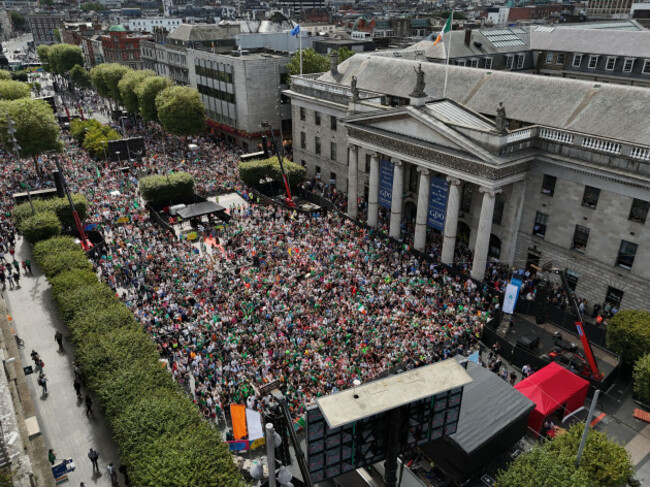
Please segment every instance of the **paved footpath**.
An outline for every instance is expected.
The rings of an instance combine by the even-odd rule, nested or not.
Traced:
[[[57,459],[72,458],[78,468],[69,475],[69,487],[78,487],[81,481],[87,486],[109,487],[111,483],[106,468],[111,461],[117,468],[120,464],[119,454],[95,399],[93,408],[95,417],[86,418],[85,404],[77,400],[73,385],[73,367],[74,351],[67,329],[60,319],[53,301],[49,284],[37,265],[32,263],[33,277],[21,275],[21,289],[9,290],[9,285],[3,294],[12,317],[15,331],[26,344],[20,355],[24,365],[33,365],[30,354],[33,349],[38,352],[45,364],[44,370],[47,380],[48,395],[43,395],[41,387],[37,383],[37,373],[27,377],[46,447],[53,448],[57,455]],[[20,238],[15,249],[19,259],[32,258],[29,244]],[[91,447],[98,451],[100,472],[93,474],[92,465],[87,455]],[[64,334],[64,350],[60,352],[53,336],[58,329]],[[117,485],[124,486],[122,474],[118,474],[119,480]]]

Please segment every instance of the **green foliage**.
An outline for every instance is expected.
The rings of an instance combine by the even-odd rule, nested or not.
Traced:
[[[62,75],[68,72],[76,65],[84,65],[84,60],[82,51],[79,46],[68,44],[55,44],[49,48],[47,56],[50,69],[54,74]]]
[[[179,136],[200,135],[205,129],[205,109],[199,93],[195,88],[184,86],[169,87],[162,91],[156,96],[155,103],[159,119],[164,129],[173,134]]]
[[[650,404],[650,352],[639,359],[636,363],[634,369],[634,390],[639,400],[645,404]]]
[[[26,20],[24,16],[18,12],[16,11],[11,11],[10,14],[11,21],[15,29],[20,30],[26,27]]]
[[[7,100],[13,100],[21,98],[26,98],[30,96],[30,86],[27,84],[22,82],[9,80],[0,81],[0,99]]]
[[[75,223],[74,219],[67,197],[62,198],[38,199],[33,200],[34,209],[37,214],[43,212],[54,212],[63,226],[72,227]],[[19,205],[14,208],[13,213],[14,220],[19,227],[25,219],[32,216],[31,207],[28,201]],[[80,194],[72,194],[72,200],[79,217],[82,221],[86,218],[88,209],[88,202],[84,196]]]
[[[87,271],[92,270],[92,266],[79,245],[77,245],[77,249],[73,250],[65,251],[54,254],[44,256],[39,262],[44,273],[49,279],[61,273],[75,269],[85,270]]]
[[[117,63],[110,63],[108,64],[101,64],[93,68],[90,72],[92,82],[99,94],[103,96],[109,97],[119,103],[122,102],[118,85],[123,76],[128,72],[133,70]]]
[[[634,471],[629,455],[623,446],[612,441],[603,433],[592,429],[589,433],[580,465],[577,469],[574,464],[584,425],[578,424],[570,427],[566,434],[561,435],[530,452],[520,455],[506,470],[499,473],[497,480],[499,487],[624,487],[633,475]]]
[[[95,157],[99,157],[104,154],[104,150],[108,147],[108,141],[113,140],[118,140],[122,138],[120,134],[109,126],[103,125],[98,128],[93,128],[88,131],[83,142],[82,147]]]
[[[446,22],[446,21],[449,17],[451,14],[451,12],[447,10],[444,11],[434,12],[432,17],[438,17]],[[453,20],[464,20],[465,18],[464,14],[460,12],[456,11],[454,11],[453,16]]]
[[[7,113],[14,120],[16,132],[15,136],[21,148],[20,153],[22,157],[34,156],[49,150],[59,150],[61,146],[59,139],[60,126],[57,122],[51,107],[46,101],[28,98],[23,98],[15,100],[6,100],[0,101],[0,144],[5,147],[9,147],[7,128]]]
[[[24,220],[19,228],[25,239],[32,244],[59,235],[61,231],[61,225],[55,213],[51,212],[41,212]]]
[[[0,70],[0,80],[4,81],[7,80],[11,80],[11,73],[8,71],[4,70]]]
[[[135,91],[138,101],[140,113],[144,120],[158,122],[158,115],[155,101],[158,94],[162,91],[172,86],[171,80],[163,77],[155,76],[147,78],[141,83],[136,86]]]
[[[92,80],[89,72],[80,65],[76,63],[70,71],[70,78],[73,83],[76,87],[87,88],[87,89],[92,87]]]
[[[98,130],[102,128],[102,124],[95,119],[90,119],[85,121],[77,120],[72,120],[70,127],[70,135],[74,138],[77,143],[81,145],[84,141],[87,133],[94,129],[94,130]]]
[[[303,65],[303,74],[318,73],[324,72],[329,70],[330,64],[327,57],[317,53],[312,47],[307,49],[303,49],[302,53]],[[288,64],[288,72],[292,75],[296,75],[300,74],[300,57],[298,52],[291,59]]]
[[[49,61],[49,54],[50,46],[48,45],[42,44],[38,46],[37,45],[36,51],[38,56],[43,64],[47,64]]]
[[[248,186],[255,186],[259,184],[260,180],[264,180],[268,178],[274,181],[282,182],[282,174],[279,162],[276,156],[265,159],[239,163],[239,175],[241,180]],[[292,162],[285,158],[283,161],[284,169],[291,186],[296,186],[304,180],[306,172],[304,167],[298,164]]]
[[[28,75],[27,71],[23,70],[18,70],[20,71],[15,71],[11,73],[11,78],[12,80],[21,82],[26,83],[28,82]]]
[[[650,312],[641,310],[624,310],[618,312],[615,316],[610,319],[607,331],[607,344],[609,348],[621,356],[628,363],[633,364],[650,350]]]
[[[83,3],[80,8],[82,12],[95,11],[101,11],[105,10],[105,7],[99,3],[95,2],[91,2],[87,3]]]
[[[123,105],[129,113],[137,113],[139,109],[138,99],[135,90],[137,86],[143,82],[146,78],[155,76],[156,72],[149,70],[135,70],[129,72],[124,75],[118,84],[118,88],[122,99]]]
[[[193,199],[194,191],[194,179],[190,174],[183,172],[177,172],[167,176],[157,175],[146,176],[140,179],[138,185],[140,193],[145,201],[156,204],[166,204],[189,201]]]
[[[350,49],[346,47],[341,47],[338,51],[338,62],[339,64],[351,57],[356,53]]]
[[[118,443],[123,462],[129,466],[129,474],[134,485],[155,486],[189,485],[199,487],[244,487],[225,444],[216,430],[201,418],[198,410],[189,398],[183,394],[159,360],[156,348],[128,309],[107,286],[98,282],[86,259],[87,267],[59,265],[55,270],[52,262],[67,261],[78,263],[86,257],[71,238],[59,237],[36,244],[33,255],[51,281],[54,299],[64,320],[71,330],[77,354],[86,383],[95,393]]]
[[[52,238],[46,241],[40,242],[35,245],[32,252],[35,260],[40,263],[48,256],[71,251],[82,250],[79,244],[75,243],[75,239],[69,236],[61,236],[59,237]]]

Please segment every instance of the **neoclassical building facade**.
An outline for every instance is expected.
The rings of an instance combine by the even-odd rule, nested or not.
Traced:
[[[567,268],[576,293],[594,303],[608,302],[621,307],[650,309],[650,266],[647,219],[650,202],[650,129],[646,121],[650,97],[642,89],[595,85],[591,83],[454,67],[449,68],[446,91],[444,66],[368,56],[356,55],[327,73],[293,78],[288,94],[292,104],[294,160],[306,166],[308,175],[337,186],[348,194],[348,215],[358,217],[358,200],[367,201],[366,221],[371,227],[381,226],[394,238],[406,238],[416,250],[424,250],[429,237],[441,242],[440,260],[452,264],[459,240],[472,250],[472,262],[464,262],[475,279],[484,280],[487,261],[496,260],[518,268],[551,261],[555,267]],[[423,77],[427,87],[419,94],[414,67]],[[415,230],[405,233],[405,226]]]

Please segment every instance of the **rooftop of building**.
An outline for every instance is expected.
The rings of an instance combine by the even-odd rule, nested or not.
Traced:
[[[168,39],[186,42],[191,41],[209,41],[219,39],[229,39],[234,37],[233,31],[220,25],[208,24],[181,24],[169,33]]]
[[[120,25],[113,25],[108,29],[110,33],[111,32],[126,32],[126,28],[124,26]]]
[[[536,124],[626,141],[637,144],[647,144],[650,139],[650,126],[647,122],[647,108],[650,104],[650,89],[554,77],[549,77],[505,71],[493,71],[449,65],[446,97],[458,102],[481,114],[495,116],[499,100],[504,102],[508,117],[529,124]],[[337,76],[327,72],[320,75],[319,80],[350,86],[352,77],[356,76],[358,89],[400,97],[408,98],[415,85],[415,69],[420,63],[425,75],[425,92],[429,97],[438,98],[442,96],[446,69],[444,65],[397,58],[389,58],[364,54],[356,54],[339,65]]]

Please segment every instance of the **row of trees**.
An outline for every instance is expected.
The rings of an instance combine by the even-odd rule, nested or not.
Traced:
[[[134,70],[119,64],[113,63],[99,65],[93,68],[90,73],[92,83],[99,94],[106,97],[123,106],[130,114],[139,114],[145,121],[160,122],[164,129],[175,135],[183,136],[200,134],[205,128],[205,109],[199,93],[191,87],[173,86],[170,80],[156,75],[153,71],[145,70]]]
[[[83,66],[84,62],[83,54],[81,48],[77,46],[69,44],[56,44],[51,46],[45,45],[41,45],[37,47],[37,53],[46,70],[56,75],[63,76],[70,72],[76,65]]]

